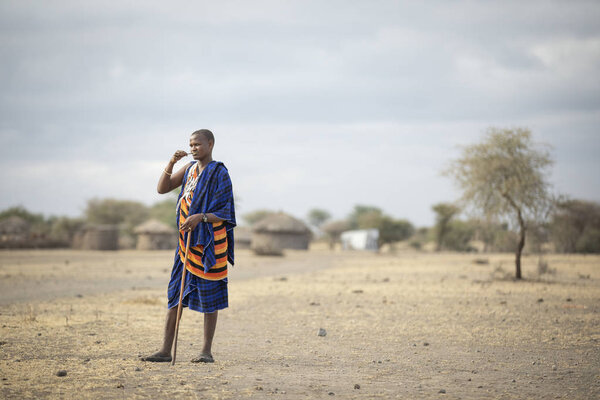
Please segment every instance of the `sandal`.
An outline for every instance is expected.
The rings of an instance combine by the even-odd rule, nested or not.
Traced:
[[[142,357],[140,361],[153,362],[172,362],[172,358],[169,354],[168,356],[160,355],[157,353],[146,357]]]
[[[212,355],[201,354],[200,356],[195,358],[191,360],[191,362],[196,363],[214,363],[214,359]]]

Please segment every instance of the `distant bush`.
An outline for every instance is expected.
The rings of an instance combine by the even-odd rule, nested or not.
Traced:
[[[119,225],[121,234],[133,237],[134,235],[133,231],[136,226],[148,220],[150,215],[150,209],[141,202],[126,200],[121,200],[109,198],[103,199],[94,198],[89,200],[85,212],[86,222],[93,224],[102,224]]]
[[[436,220],[433,232],[435,233],[436,248],[436,252],[448,247],[446,241],[446,236],[450,228],[450,224],[454,217],[460,212],[460,208],[455,205],[448,203],[439,203],[432,206],[432,210],[436,213]]]
[[[384,215],[382,210],[378,207],[366,205],[356,205],[351,213],[348,215],[347,220],[351,229],[367,229],[378,228],[381,219]]]
[[[424,227],[416,229],[412,236],[410,237],[409,244],[411,247],[417,250],[422,250],[425,246],[426,243],[432,241],[432,233],[433,229],[431,229]]]
[[[592,227],[586,227],[582,233],[577,240],[575,247],[575,251],[579,253],[600,253],[600,229]]]
[[[75,235],[83,226],[86,222],[81,218],[73,218],[67,217],[61,216],[63,217],[51,217],[47,220],[50,225],[50,231],[49,235],[50,239],[60,242],[67,243],[69,246],[72,242]]]
[[[153,204],[150,208],[150,217],[157,220],[162,222],[170,226],[176,226],[176,213],[177,197],[171,197],[166,199],[159,202]]]
[[[29,225],[29,231],[31,235],[38,237],[42,237],[47,236],[50,231],[50,224],[46,220],[42,214],[31,213],[22,206],[16,206],[4,210],[0,212],[0,220],[3,220],[13,216],[19,217],[26,221]]]
[[[474,239],[482,241],[484,244],[484,252],[513,252],[518,240],[518,234],[510,230],[507,223],[500,223],[488,221],[476,220],[474,219],[469,221],[475,229]]]
[[[322,209],[314,208],[309,211],[307,215],[307,219],[310,224],[316,227],[320,227],[327,221],[331,218],[331,214],[327,211]]]
[[[266,217],[271,215],[276,214],[276,211],[264,209],[259,209],[261,210],[257,210],[250,212],[247,213],[242,216],[243,220],[249,225],[252,225],[258,222]]]
[[[383,216],[379,221],[377,228],[379,229],[379,244],[391,243],[408,239],[413,235],[415,230],[413,225],[407,220],[400,219],[399,221],[387,216]]]
[[[557,204],[549,227],[550,233],[550,237],[558,252],[569,253],[600,253],[600,204],[581,200],[564,200]]]
[[[18,206],[9,208],[0,212],[0,221],[13,217],[18,217],[25,221],[28,225],[27,230],[23,237],[17,239],[11,238],[4,240],[0,246],[3,248],[52,248],[69,247],[75,233],[83,224],[83,220],[79,218],[61,217],[52,216],[46,219],[42,214],[31,213],[22,206]]]
[[[470,244],[474,237],[476,229],[475,225],[469,221],[455,220],[449,222],[447,228],[444,238],[444,247],[446,250],[459,251],[476,251]]]

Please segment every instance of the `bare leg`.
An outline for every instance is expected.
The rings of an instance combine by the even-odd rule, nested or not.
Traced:
[[[144,358],[141,360],[148,361],[170,361],[171,354],[171,350],[174,338],[177,315],[177,306],[168,310],[165,323],[165,328],[164,332],[163,345],[160,351],[150,356]]]
[[[204,313],[204,343],[202,351],[200,355],[192,360],[192,362],[214,362],[211,351],[212,347],[213,338],[215,333],[218,316],[218,311],[211,313]]]
[[[202,354],[207,355],[212,355],[211,350],[217,322],[218,316],[218,311],[211,313],[204,313],[204,345],[202,350]]]
[[[162,350],[161,348],[160,353],[167,355],[171,355],[171,351],[174,338],[177,316],[177,307],[174,307],[168,310],[166,319],[165,326],[164,336]]]

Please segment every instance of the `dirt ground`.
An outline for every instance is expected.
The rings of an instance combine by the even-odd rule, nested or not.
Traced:
[[[495,255],[403,253],[392,255],[319,250],[287,252],[285,257],[266,258],[240,250],[229,280],[230,307],[220,313],[213,351],[215,364],[194,364],[189,361],[201,351],[202,315],[185,309],[181,324],[176,365],[144,363],[138,358],[159,349],[166,310],[166,289],[173,257],[172,251],[146,252],[131,251],[109,252],[57,251],[0,251],[0,394],[2,398],[192,398],[239,399],[386,398],[483,399],[488,398],[585,399],[600,398],[600,256],[546,255],[547,273],[538,274],[538,257],[524,258],[524,281],[516,282],[509,277],[515,273],[512,254]],[[66,376],[57,376],[58,370],[66,370]],[[322,327],[327,336],[317,335]]]

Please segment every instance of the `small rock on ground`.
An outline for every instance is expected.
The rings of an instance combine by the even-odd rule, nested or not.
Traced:
[[[57,370],[56,376],[61,377],[67,376],[67,371],[65,370],[59,370],[58,372]]]

